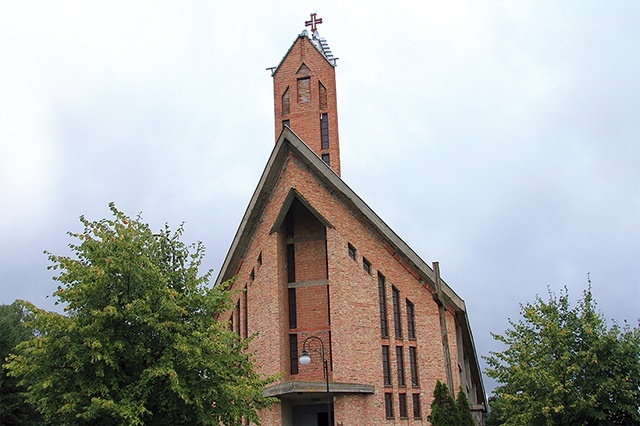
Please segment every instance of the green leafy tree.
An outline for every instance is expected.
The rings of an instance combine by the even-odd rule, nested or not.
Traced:
[[[431,404],[431,412],[427,418],[432,426],[454,426],[457,424],[458,416],[456,404],[446,385],[438,380],[434,390],[434,398]]]
[[[472,415],[468,398],[466,393],[460,386],[456,401],[456,406],[458,418],[458,426],[473,426],[475,423]]]
[[[510,321],[511,328],[502,335],[493,334],[494,338],[508,347],[502,352],[492,352],[486,359],[489,366],[485,372],[501,384],[493,391],[491,420],[492,424],[569,424],[573,425],[602,424],[640,424],[640,329],[615,325],[608,329],[604,317],[598,313],[589,288],[583,295],[575,308],[571,308],[567,289],[557,297],[550,291],[548,303],[537,297],[534,303],[521,306],[521,318],[518,322]]]
[[[434,398],[431,404],[431,412],[428,419],[432,426],[471,426],[474,424],[467,396],[460,386],[457,400],[455,400],[449,391],[447,385],[438,380],[435,387],[434,394]]]
[[[38,424],[41,419],[31,405],[27,404],[21,394],[25,389],[18,385],[18,379],[8,376],[6,369],[2,367],[0,378],[0,425],[29,425]],[[19,343],[27,340],[31,338],[33,334],[22,324],[25,320],[25,314],[19,303],[14,302],[10,305],[0,305],[0,364],[4,361]]]
[[[200,277],[198,272],[204,253],[201,243],[186,245],[181,241],[182,227],[173,233],[167,226],[156,235],[140,218],[131,219],[110,204],[113,218],[90,222],[81,216],[84,232],[70,235],[80,242],[70,245],[73,257],[49,254],[53,269],[61,272],[55,279],[60,283],[54,295],[65,307],[66,315],[44,311],[24,301],[22,306],[34,318],[27,323],[36,333],[36,337],[18,345],[16,354],[10,356],[6,368],[27,388],[26,399],[52,424],[126,424],[131,425],[238,424],[244,416],[254,422],[258,421],[256,411],[268,405],[270,401],[263,398],[262,389],[273,379],[260,377],[254,370],[251,356],[246,353],[247,345],[223,323],[215,320],[216,316],[232,307],[226,286],[210,287],[209,282],[210,272]]]

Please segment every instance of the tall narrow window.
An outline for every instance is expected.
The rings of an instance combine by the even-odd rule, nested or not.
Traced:
[[[419,387],[418,365],[417,360],[417,351],[416,347],[409,347],[410,362],[411,380],[413,387]]]
[[[244,308],[243,315],[243,331],[244,335],[243,336],[245,339],[248,338],[248,289],[246,285],[245,284],[243,295]]]
[[[363,257],[363,269],[366,273],[370,274],[371,272],[371,264],[367,259]]]
[[[234,315],[236,317],[235,324],[235,329],[234,331],[240,336],[241,329],[240,318],[240,300],[238,299],[235,310]]]
[[[391,387],[391,372],[390,363],[389,350],[389,346],[382,346],[382,353],[383,369],[384,387]]]
[[[290,374],[298,374],[298,347],[297,334],[289,334],[290,340]]]
[[[408,339],[415,339],[415,329],[414,304],[407,299],[406,302],[407,327]]]
[[[282,96],[282,111],[283,115],[290,114],[290,102],[289,87],[287,87],[283,95]]]
[[[295,282],[295,248],[294,244],[287,244],[287,264],[288,282],[291,283]]]
[[[302,103],[311,102],[310,79],[311,78],[307,77],[303,78],[297,80],[298,98],[298,103]]]
[[[385,286],[385,278],[382,274],[378,273],[378,281],[379,303],[380,316],[381,336],[383,338],[388,338],[389,336],[388,330],[387,313],[386,301]]]
[[[328,149],[329,147],[328,124],[328,115],[325,113],[321,113],[320,116],[321,142],[321,148],[324,149]]]
[[[400,297],[399,290],[394,287],[392,289],[392,297],[393,309],[394,323],[395,339],[402,339],[402,331],[400,313]]]
[[[330,154],[326,153],[325,153],[321,155],[322,160],[329,166],[330,166]]]
[[[319,107],[322,111],[327,109],[327,91],[324,85],[320,82],[319,83]]]
[[[407,418],[407,404],[406,395],[405,393],[401,393],[398,395],[399,399],[399,416],[402,418]]]
[[[385,393],[385,412],[386,418],[390,419],[394,417],[393,410],[393,394],[391,393]]]
[[[413,403],[413,414],[414,418],[421,418],[421,409],[420,398],[420,394],[414,394],[412,395]]]
[[[296,298],[296,288],[288,288],[288,302],[289,324],[289,329],[293,329],[297,327],[297,321]]]
[[[348,254],[351,259],[355,260],[356,258],[356,251],[355,247],[350,244],[348,244]]]
[[[403,357],[403,346],[396,346],[396,360],[397,370],[398,386],[405,386],[404,360]]]
[[[283,128],[286,127],[290,127],[290,121],[288,118],[287,120],[283,120],[282,122],[283,126]]]

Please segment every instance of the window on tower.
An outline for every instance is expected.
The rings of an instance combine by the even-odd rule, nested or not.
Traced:
[[[328,125],[328,115],[325,113],[321,113],[320,116],[321,139],[321,148],[323,149],[327,149],[329,148]]]
[[[290,114],[290,102],[289,87],[287,87],[282,97],[282,114],[285,115]]]
[[[322,154],[321,158],[329,167],[330,165],[330,155],[328,154]]]

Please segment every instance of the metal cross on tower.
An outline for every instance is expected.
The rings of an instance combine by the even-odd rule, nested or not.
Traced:
[[[317,24],[321,24],[322,22],[322,18],[316,18],[317,13],[313,13],[310,15],[311,19],[312,20],[306,21],[305,22],[305,26],[311,26],[311,29],[312,33],[316,32],[317,28]]]

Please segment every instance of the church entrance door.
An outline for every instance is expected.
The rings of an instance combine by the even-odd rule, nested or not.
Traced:
[[[292,421],[294,426],[329,426],[330,424],[326,405],[303,405],[299,406],[293,406],[292,415]]]

